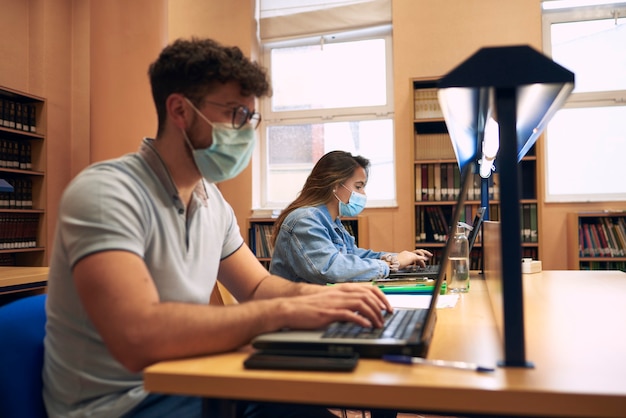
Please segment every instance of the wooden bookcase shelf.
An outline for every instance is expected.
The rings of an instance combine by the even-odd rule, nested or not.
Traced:
[[[46,99],[0,86],[0,179],[12,186],[13,192],[0,190],[0,267],[0,294],[11,294],[15,297],[34,291],[43,291],[47,283],[46,237]]]
[[[435,253],[435,262],[439,257],[450,227],[447,223],[451,216],[460,184],[460,174],[456,158],[437,96],[437,78],[418,78],[410,80],[414,98],[413,125],[414,139],[413,143],[414,163],[414,215],[415,247],[428,249]],[[533,149],[520,163],[522,182],[521,198],[522,232],[522,256],[538,259],[539,249],[538,230],[539,220],[536,173],[536,156]],[[470,224],[480,204],[480,176],[475,174],[474,186],[469,189],[462,220]],[[499,182],[499,174],[497,170],[489,179],[489,220],[500,221]],[[470,257],[471,270],[482,270],[482,234],[480,234]]]
[[[270,244],[272,231],[276,218],[266,217],[250,217],[248,220],[248,244],[252,251],[263,264],[268,267],[271,260],[272,248]],[[366,248],[369,246],[369,237],[368,220],[366,216],[361,215],[357,217],[348,217],[342,218],[342,222],[346,228],[355,238],[356,242],[359,247]]]
[[[626,211],[604,211],[596,212],[567,213],[568,270],[619,270],[626,271]]]
[[[44,266],[46,262],[46,227],[46,200],[46,144],[45,140],[46,126],[46,99],[4,87],[0,87],[0,178],[13,186],[14,192],[0,192],[0,266]]]

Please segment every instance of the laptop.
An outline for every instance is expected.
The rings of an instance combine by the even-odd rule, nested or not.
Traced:
[[[292,330],[288,329],[259,335],[252,340],[252,346],[266,353],[278,353],[282,355],[309,355],[315,353],[321,356],[336,356],[355,355],[365,358],[378,358],[390,354],[426,357],[433,333],[436,320],[436,307],[441,288],[445,280],[445,272],[452,240],[448,240],[443,249],[441,261],[442,266],[435,282],[435,286],[428,309],[417,308],[411,309],[397,308],[390,314],[385,314],[385,326],[380,329],[364,328],[350,322],[336,322],[323,329],[315,330]],[[462,173],[462,185],[450,224],[455,226],[460,218],[468,185],[472,177],[472,164],[467,164]],[[391,331],[395,325],[397,334]]]
[[[423,266],[415,265],[406,267],[395,272],[391,272],[386,278],[376,280],[376,282],[387,283],[392,283],[395,281],[406,281],[411,280],[420,281],[437,278],[440,268],[440,264],[428,264],[430,265]],[[468,236],[469,250],[471,252],[483,221],[486,208],[484,207],[479,207],[474,217],[470,232]]]

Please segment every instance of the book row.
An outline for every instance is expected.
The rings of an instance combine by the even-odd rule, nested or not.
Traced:
[[[433,88],[434,89],[414,89],[414,119],[427,119],[442,118],[443,116],[440,106],[437,93],[437,89]]]
[[[271,238],[273,231],[273,222],[256,222],[251,224],[249,231],[249,240],[250,248],[257,258],[272,258],[273,248]],[[352,220],[341,220],[348,233],[354,237],[358,244],[358,233],[356,221]]]
[[[585,261],[580,263],[580,270],[620,270],[626,273],[626,261]]]
[[[483,264],[482,249],[478,248],[473,248],[470,252],[469,256],[470,270],[483,270]],[[441,264],[442,258],[442,251],[437,249],[428,249],[433,253],[433,257],[431,259],[427,264]]]
[[[0,168],[6,168],[28,170],[32,169],[32,148],[29,141],[19,141],[1,138],[0,139]]]
[[[449,163],[437,163],[421,164],[415,165],[415,201],[455,201],[458,197],[460,186],[460,170],[456,163],[451,162]],[[487,179],[490,200],[499,200],[500,194],[499,174],[495,172]],[[481,185],[482,179],[478,173],[475,173],[472,185],[469,187],[466,198],[468,200],[480,200],[481,196]]]
[[[436,159],[455,159],[456,157],[449,134],[445,133],[430,133],[426,134],[415,134],[415,160]]]
[[[14,187],[14,192],[8,192],[0,193],[0,209],[33,209],[33,199],[32,182],[31,178],[21,177],[12,178],[10,177],[4,179]]]
[[[624,217],[600,217],[598,218],[580,218],[579,229],[579,253],[581,257],[622,257],[626,256],[626,221]]]
[[[0,255],[0,266],[15,266],[16,262],[15,255],[10,253],[3,253],[1,254]]]
[[[13,249],[32,248],[37,247],[37,233],[39,221],[39,214],[33,213],[0,213],[0,249]]]
[[[534,243],[538,242],[538,225],[537,204],[533,203],[522,203],[520,212],[522,233],[521,238],[522,242],[530,243]]]
[[[416,207],[416,217],[417,221],[416,238],[416,243],[429,242],[446,242],[451,229],[447,221],[451,218],[453,206],[446,207],[435,205],[429,206]],[[477,212],[478,206],[474,205],[466,205],[464,211],[461,215],[461,222],[471,224]],[[490,210],[496,213],[490,213],[491,219],[496,220],[498,215],[497,211],[498,205],[490,205]],[[480,243],[482,239],[482,231],[479,231],[475,242]]]
[[[4,97],[0,97],[0,126],[13,129],[36,133],[36,105],[32,103],[25,103],[17,101]]]
[[[273,247],[271,239],[273,228],[273,223],[253,223],[249,230],[249,238],[250,248],[257,258],[271,258],[273,251]]]
[[[431,205],[426,206],[418,206],[415,208],[416,218],[416,232],[415,237],[416,245],[423,243],[442,243],[446,242],[451,229],[448,221],[452,215],[453,206]],[[537,204],[533,203],[522,203],[520,206],[521,240],[524,243],[534,243],[538,242],[538,227]],[[471,223],[478,209],[478,205],[466,205],[461,217],[462,222]],[[489,204],[489,219],[493,221],[500,221],[500,206],[496,204]],[[476,243],[480,243],[482,239],[481,230],[476,239]]]
[[[357,222],[353,221],[344,220],[342,223],[349,234],[354,237],[356,242],[358,243],[358,231],[356,227],[356,223]]]
[[[421,243],[442,243],[446,242],[451,230],[448,220],[452,217],[453,206],[446,207],[437,205],[425,206],[416,207],[416,231],[415,238],[416,244]],[[471,224],[476,214],[478,207],[477,205],[466,205],[459,221]],[[490,219],[497,220],[499,215],[498,211],[499,205],[490,205]],[[482,240],[482,230],[479,231],[475,242],[479,244]]]
[[[470,270],[483,270],[483,265],[482,248],[473,248],[470,254]],[[522,250],[522,257],[527,258],[538,259],[538,253],[537,248],[528,247],[524,247]],[[440,264],[442,256],[442,250],[438,249],[429,249],[434,254],[429,264]]]

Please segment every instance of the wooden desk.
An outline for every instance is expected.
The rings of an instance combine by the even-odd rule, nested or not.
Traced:
[[[423,366],[409,366],[386,363],[378,360],[361,359],[354,373],[263,371],[244,370],[242,363],[248,353],[241,352],[159,363],[146,369],[144,375],[146,389],[153,392],[194,395],[212,398],[239,399],[302,403],[365,408],[387,408],[410,411],[475,414],[500,416],[626,417],[626,290],[626,274],[615,271],[548,271],[524,277],[527,359],[535,364],[534,368],[499,368],[493,373],[487,374]],[[483,280],[472,280],[470,293],[461,296],[456,308],[440,310],[429,358],[470,361],[490,366],[500,360],[502,349]]]
[[[47,283],[49,267],[0,267],[0,294],[11,293],[21,291],[39,289],[45,288]]]

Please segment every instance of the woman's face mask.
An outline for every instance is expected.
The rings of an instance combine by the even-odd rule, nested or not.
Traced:
[[[342,187],[351,192],[351,194],[348,203],[343,203],[335,193],[335,196],[339,202],[339,212],[340,216],[352,217],[356,216],[361,213],[365,206],[366,205],[367,197],[366,195],[348,189],[345,185],[341,184]]]
[[[208,148],[200,149],[194,149],[184,129],[183,136],[191,149],[194,161],[199,171],[206,180],[212,183],[224,181],[235,177],[243,171],[249,163],[254,149],[254,131],[251,126],[244,126],[239,129],[234,129],[230,123],[215,123],[210,121],[193,105],[189,99],[185,99],[198,115],[212,127],[212,143]]]

